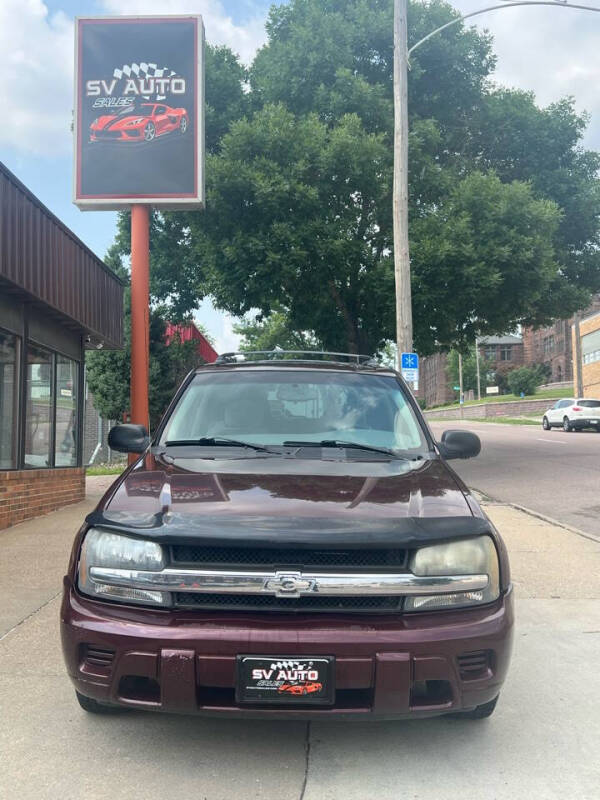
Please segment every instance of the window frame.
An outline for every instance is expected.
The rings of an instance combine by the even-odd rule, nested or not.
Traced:
[[[0,333],[9,336],[14,337],[15,342],[14,379],[14,383],[12,403],[12,410],[13,416],[12,420],[13,436],[11,444],[11,458],[12,466],[8,467],[0,467],[1,471],[10,471],[19,469],[21,461],[21,405],[22,361],[22,337],[17,334],[13,331],[0,327]]]

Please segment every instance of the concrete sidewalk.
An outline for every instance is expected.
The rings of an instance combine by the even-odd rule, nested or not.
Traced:
[[[59,593],[73,537],[86,513],[113,478],[94,479],[93,498],[0,533],[2,607],[0,611],[0,798],[26,800],[109,800],[154,797],[169,800],[189,794],[200,800],[288,797],[308,800],[381,798],[458,799],[469,793],[483,800],[512,800],[526,795],[536,800],[597,800],[600,777],[597,756],[600,728],[600,547],[598,543],[504,505],[489,505],[486,510],[508,543],[518,604],[515,652],[509,678],[493,718],[480,722],[441,718],[409,723],[312,724],[226,720],[130,713],[102,718],[81,712],[63,668],[58,637]]]

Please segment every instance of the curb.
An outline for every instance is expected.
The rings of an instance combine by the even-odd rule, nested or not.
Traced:
[[[600,544],[600,535],[590,533],[569,525],[560,521],[524,506],[514,503],[497,500],[476,489],[472,489],[479,495],[480,502],[483,504],[507,506],[548,523]]]

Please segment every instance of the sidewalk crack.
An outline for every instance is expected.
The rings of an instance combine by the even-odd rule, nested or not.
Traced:
[[[0,641],[7,637],[33,616],[43,609],[52,602],[60,595],[62,590],[60,590],[40,606],[29,614],[24,618],[17,623],[10,629],[0,636]]]
[[[310,752],[310,736],[311,724],[310,720],[307,724],[304,744],[305,756],[305,765],[304,776],[299,800],[303,800],[305,795],[307,784],[309,770]]]

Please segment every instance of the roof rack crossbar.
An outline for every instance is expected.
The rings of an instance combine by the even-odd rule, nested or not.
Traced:
[[[311,350],[292,350],[275,349],[260,351],[242,351],[223,353],[216,358],[215,365],[247,360],[262,360],[266,361],[279,360],[317,360],[338,363],[343,359],[343,363],[354,363],[358,365],[375,365],[376,361],[372,356],[361,354]]]

